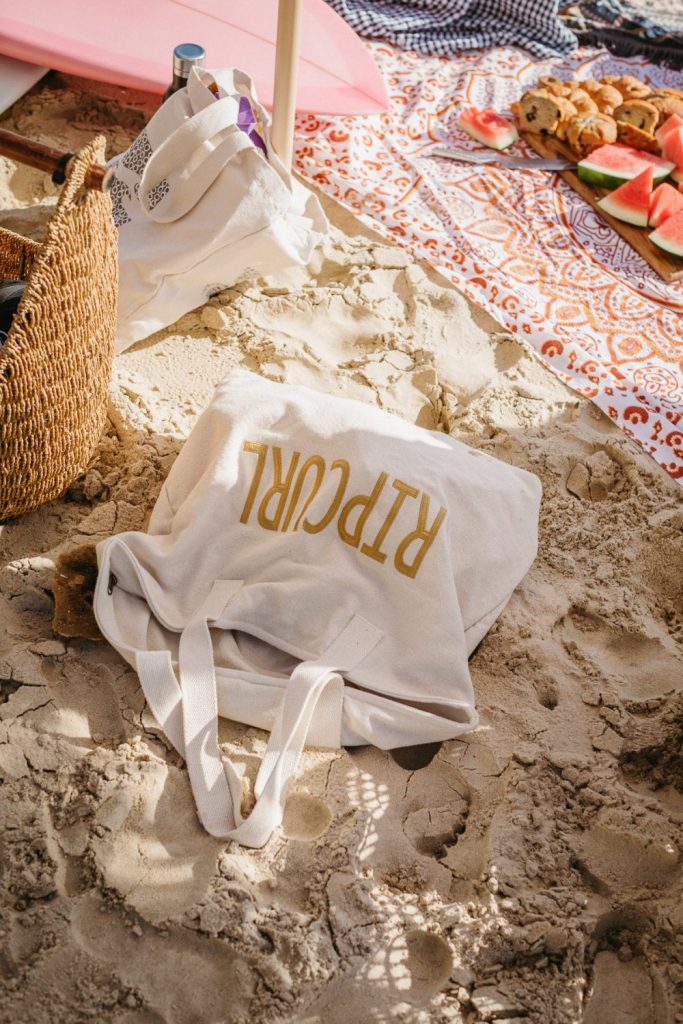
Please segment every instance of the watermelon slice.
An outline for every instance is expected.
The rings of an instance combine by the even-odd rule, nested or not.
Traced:
[[[664,159],[669,160],[678,166],[683,163],[683,125],[672,129],[665,137],[662,152]]]
[[[658,227],[666,220],[683,210],[683,194],[666,182],[659,185],[652,194],[650,202],[649,217],[649,224],[653,227]]]
[[[657,130],[655,133],[655,137],[660,148],[660,150],[663,146],[665,137],[673,128],[679,127],[683,127],[683,118],[677,114],[671,114],[668,118]]]
[[[670,175],[678,182],[683,182],[683,126],[675,127],[665,136],[663,148],[663,154],[664,158],[670,160],[676,165]]]
[[[581,179],[595,186],[612,189],[636,177],[649,165],[653,166],[655,183],[662,181],[674,170],[675,164],[655,155],[616,143],[602,146],[595,150],[578,164],[578,174]]]
[[[473,107],[462,111],[457,121],[458,126],[478,142],[497,150],[503,150],[518,140],[518,134],[516,128],[505,118],[490,109],[480,110]]]
[[[599,207],[612,216],[622,221],[639,226],[647,226],[651,194],[653,186],[654,169],[650,164],[639,174],[631,180],[626,182],[598,202]]]
[[[667,220],[653,232],[649,236],[650,240],[656,245],[662,249],[675,256],[683,258],[683,212],[679,212]]]

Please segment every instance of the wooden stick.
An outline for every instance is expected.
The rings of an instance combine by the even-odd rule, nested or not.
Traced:
[[[302,0],[279,0],[278,13],[272,123],[272,138],[274,149],[289,172],[291,168],[293,145],[294,121],[296,108],[296,93],[301,25]]]
[[[0,155],[51,174],[57,183],[62,182],[73,157],[72,153],[65,153],[6,130],[0,129]],[[113,174],[107,167],[100,165],[92,165],[86,172],[84,182],[87,187],[106,192],[111,186]]]

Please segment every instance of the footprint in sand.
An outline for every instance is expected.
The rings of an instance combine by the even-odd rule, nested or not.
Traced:
[[[625,495],[627,488],[626,479],[619,463],[604,449],[600,449],[573,466],[566,480],[566,489],[576,497],[584,501],[604,501],[613,494]]]
[[[653,931],[653,924],[642,911],[634,906],[624,906],[603,914],[596,923],[593,935],[593,949],[600,948],[592,964],[592,983],[589,990],[583,1024],[605,1024],[609,1022],[635,1024],[670,1024],[672,1016],[662,981],[656,973],[652,973],[643,955],[643,940],[646,934]]]
[[[401,936],[390,947],[388,958],[389,981],[405,1001],[415,1004],[425,1004],[447,984],[453,965],[452,951],[445,940],[431,932],[420,930],[412,930]]]
[[[662,827],[655,817],[646,818],[635,824],[632,814],[617,808],[602,807],[588,829],[581,836],[577,844],[577,866],[591,886],[602,894],[621,891],[626,888],[665,888],[676,882],[680,872],[680,852],[673,831]]]
[[[445,852],[447,848],[455,845],[465,833],[471,802],[469,789],[460,771],[444,760],[434,761],[435,757],[441,747],[440,742],[392,751],[393,760],[411,772],[403,796],[401,830],[419,854],[439,859]]]
[[[434,933],[418,929],[414,929],[399,935],[387,945],[379,945],[370,959],[361,963],[359,957],[354,957],[345,971],[323,988],[319,996],[297,1020],[297,1024],[384,1024],[400,1020],[418,1020],[415,1016],[407,1017],[405,1004],[426,1008],[434,997],[448,984],[453,965],[452,952],[446,941]],[[432,1018],[424,1014],[420,1014],[419,1021]],[[400,1006],[400,1016],[395,1012]]]
[[[683,682],[683,661],[668,651],[659,639],[613,626],[607,619],[575,606],[569,613],[558,622],[555,628],[570,656],[577,651],[590,659],[609,677],[617,677],[620,697],[628,700],[643,701],[679,691]]]
[[[332,812],[325,802],[318,798],[302,792],[294,792],[287,798],[282,825],[283,832],[289,839],[307,841],[312,841],[320,837],[328,828],[332,820]]]
[[[666,702],[660,714],[634,723],[625,736],[624,747],[619,758],[620,767],[629,786],[646,797],[654,798],[673,815],[683,817],[683,694],[674,700]]]
[[[643,958],[637,957],[624,963],[612,951],[604,951],[597,954],[594,965],[593,986],[583,1018],[583,1024],[605,1024],[609,1022],[629,1024],[668,1024],[671,1018],[662,986],[650,976]]]

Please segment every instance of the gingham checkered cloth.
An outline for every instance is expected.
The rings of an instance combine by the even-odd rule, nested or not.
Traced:
[[[522,47],[538,58],[571,53],[577,46],[577,38],[558,18],[559,0],[326,0],[330,5],[359,35],[387,40],[402,48],[427,55],[452,56],[462,50],[481,49],[510,45]]]

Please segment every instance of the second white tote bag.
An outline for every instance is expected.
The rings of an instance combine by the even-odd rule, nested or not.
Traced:
[[[128,150],[109,163],[116,175],[111,192],[115,222],[119,231],[119,302],[116,346],[119,352],[171,323],[218,292],[244,278],[272,274],[291,265],[306,264],[328,226],[317,196],[286,172],[271,145],[268,113],[258,102],[250,76],[236,69],[208,70],[192,68],[187,87],[170,96]],[[244,121],[245,110],[253,127]]]

